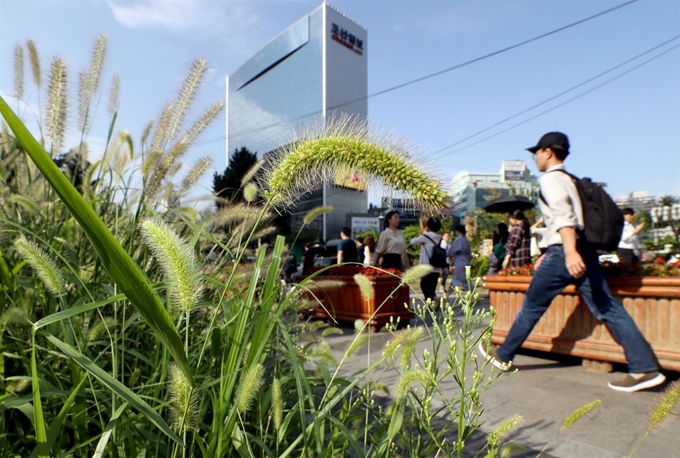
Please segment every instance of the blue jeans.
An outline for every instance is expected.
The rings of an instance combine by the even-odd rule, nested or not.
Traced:
[[[596,253],[581,253],[586,266],[586,274],[579,279],[572,278],[566,267],[564,251],[562,245],[552,245],[547,249],[545,258],[535,273],[524,297],[522,306],[503,344],[497,351],[498,357],[505,361],[512,361],[517,352],[554,299],[567,285],[575,284],[580,293],[581,297],[598,320],[605,323],[616,341],[622,346],[629,365],[629,371],[635,373],[658,371],[658,363],[650,347],[632,319],[621,304],[613,296],[602,274]]]

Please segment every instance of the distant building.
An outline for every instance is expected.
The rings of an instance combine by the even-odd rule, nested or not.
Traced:
[[[367,118],[367,30],[325,2],[280,34],[227,78],[227,159],[230,152],[243,146],[260,156],[300,139],[291,138],[293,127],[302,123],[320,122],[342,114],[351,115],[361,120]],[[292,227],[299,227],[306,213],[316,206],[332,206],[335,210],[312,222],[311,227],[321,231],[325,240],[339,237],[340,229],[346,225],[346,214],[354,212],[366,212],[368,204],[367,194],[360,183],[347,179],[310,193],[292,211]]]
[[[656,198],[653,196],[649,196],[647,191],[634,191],[625,196],[614,198],[617,205],[622,208],[629,207],[636,211],[644,211],[649,212],[656,205]]]
[[[538,197],[538,180],[536,176],[530,174],[525,162],[520,160],[507,160],[502,163],[499,173],[474,173],[466,171],[462,171],[456,174],[451,183],[452,202],[456,217],[462,217],[473,212],[478,207],[482,209],[495,194],[501,195],[518,194],[526,196],[537,202]]]

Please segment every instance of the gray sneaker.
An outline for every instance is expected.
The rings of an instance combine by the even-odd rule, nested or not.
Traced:
[[[633,378],[630,374],[621,380],[608,383],[608,386],[612,389],[625,392],[633,392],[654,387],[660,385],[666,381],[665,376],[658,371],[646,373],[641,378]]]
[[[484,347],[484,342],[480,342],[478,349],[481,355],[489,362],[495,367],[504,372],[509,371],[512,364],[512,362],[508,362],[501,359],[496,355],[496,349],[492,348],[486,351]]]

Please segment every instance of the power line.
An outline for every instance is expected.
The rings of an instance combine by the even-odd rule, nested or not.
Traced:
[[[561,27],[515,44],[456,65],[379,91],[360,98],[331,107],[327,108],[327,112],[333,110],[374,97],[388,93],[402,88],[470,65],[534,42],[592,20],[615,11],[619,9],[630,5],[640,0],[631,0],[619,5]],[[230,137],[236,138],[265,130],[275,126],[287,124],[301,120],[322,113],[321,109],[302,116],[297,116],[248,131],[234,134]],[[194,145],[199,146],[224,140],[227,137],[221,137],[216,139],[200,143]]]
[[[494,134],[484,138],[478,141],[455,150],[449,153],[450,155],[464,150],[507,132],[526,123],[557,109],[594,91],[616,80],[641,67],[680,47],[680,43],[641,63],[618,75],[598,85],[551,108],[535,115],[525,120],[511,126]]]
[[[506,122],[554,100],[587,84],[605,75],[666,45],[671,42],[680,38],[679,34],[670,39],[643,52],[580,83],[532,106],[510,116],[468,136],[464,138],[437,150],[427,156],[428,158],[435,159],[442,155],[440,154],[450,148],[466,141],[490,130]]]

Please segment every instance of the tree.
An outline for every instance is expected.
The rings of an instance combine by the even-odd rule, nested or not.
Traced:
[[[257,162],[257,154],[251,152],[245,147],[241,147],[240,149],[236,149],[230,157],[228,165],[223,174],[216,172],[213,177],[213,192],[221,199],[215,202],[218,209],[225,207],[225,201],[236,202],[243,199],[242,189],[243,185],[242,180],[245,175]]]
[[[669,207],[674,205],[680,203],[680,198],[676,196],[669,195],[665,195],[660,198],[657,203],[657,206],[665,207]],[[670,227],[674,235],[676,243],[680,238],[680,232],[677,226],[677,222],[671,219],[663,221],[665,223]]]

